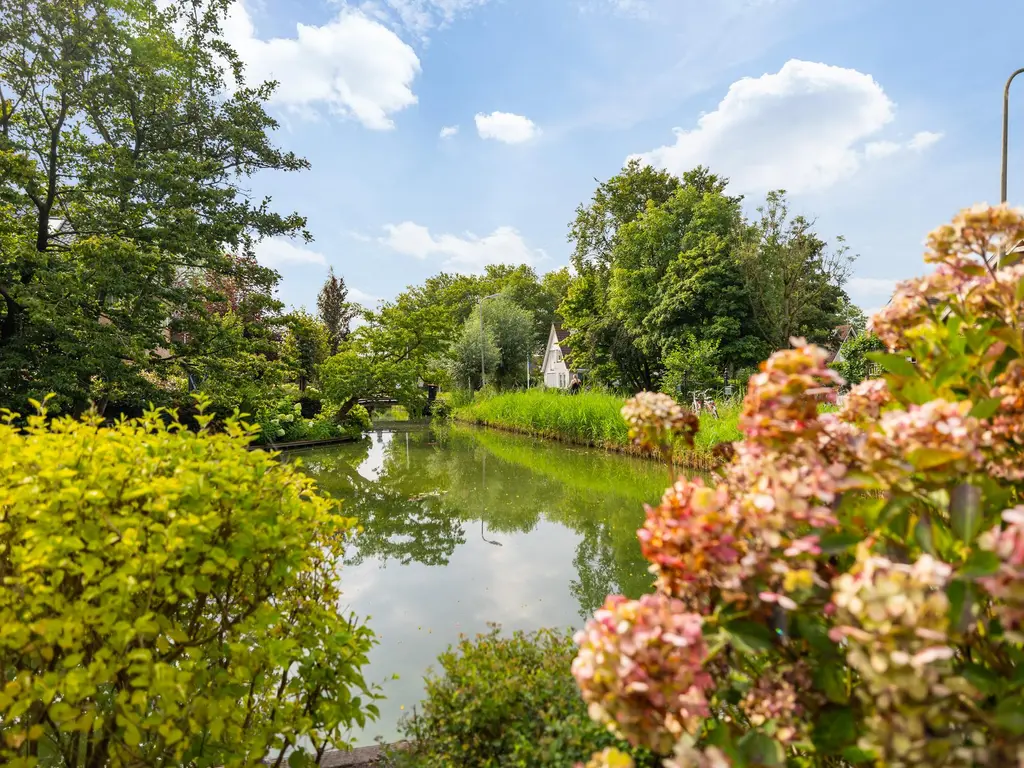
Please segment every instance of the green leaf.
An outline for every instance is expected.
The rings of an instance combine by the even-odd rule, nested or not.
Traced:
[[[824,622],[820,620],[820,616],[814,616],[796,612],[793,616],[794,635],[805,640],[818,655],[825,658],[838,655],[838,646],[828,636],[828,629]]]
[[[961,540],[967,543],[972,542],[981,525],[982,519],[982,493],[979,487],[965,483],[954,487],[950,497],[950,521],[953,532]]]
[[[825,708],[819,715],[814,725],[812,740],[817,750],[823,754],[828,755],[839,754],[845,749],[855,745],[858,737],[856,720],[853,711],[847,707],[830,706]]]
[[[849,704],[849,695],[847,683],[847,673],[845,665],[837,662],[821,664],[814,670],[813,677],[815,685],[825,694],[829,701],[842,705]]]
[[[965,564],[957,573],[958,577],[966,579],[975,579],[991,575],[997,572],[1001,564],[999,557],[993,552],[979,550],[972,553]]]
[[[948,614],[951,627],[955,633],[961,634],[968,631],[975,621],[974,606],[976,598],[976,592],[974,584],[963,580],[953,580],[947,588],[946,592],[950,605]]]
[[[732,643],[737,650],[747,653],[756,653],[769,650],[775,645],[775,637],[771,630],[765,626],[751,621],[743,620],[737,620],[728,623],[725,627]]]
[[[909,452],[907,459],[916,470],[921,471],[932,469],[962,458],[965,454],[961,449],[952,448],[922,447]]]
[[[758,731],[750,731],[741,738],[738,743],[743,758],[750,768],[774,768],[785,765],[785,753],[780,743],[776,740],[765,734]]]
[[[998,704],[994,717],[994,721],[998,727],[1016,736],[1024,735],[1024,702],[1019,698],[1005,699]]]
[[[967,681],[983,695],[988,696],[999,695],[1004,686],[1004,682],[1001,676],[996,673],[992,670],[977,664],[969,663],[964,666],[963,674]]]
[[[854,765],[867,764],[874,765],[876,761],[873,753],[864,750],[857,746],[845,747],[839,754],[845,761]]]
[[[914,539],[924,552],[936,557],[936,553],[931,522],[929,518],[925,516],[918,521],[914,528]]]
[[[990,418],[999,408],[1002,401],[1001,398],[989,398],[980,400],[973,406],[969,414],[972,417],[984,420]]]
[[[864,538],[863,534],[852,532],[840,532],[822,536],[819,542],[819,546],[823,554],[835,554],[849,550],[852,547],[860,543]]]
[[[916,366],[908,360],[903,355],[880,352],[870,352],[865,356],[869,359],[877,363],[885,370],[896,375],[910,378],[916,377],[918,372]]]

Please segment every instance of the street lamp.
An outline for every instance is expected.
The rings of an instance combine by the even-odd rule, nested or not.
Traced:
[[[485,300],[499,297],[501,293],[496,293],[487,296],[481,297],[479,301],[480,327],[481,336],[480,343],[481,369],[481,390],[485,387],[485,382],[484,340],[485,338],[484,331],[483,304]]]
[[[1001,177],[1001,203],[1007,202],[1007,180],[1008,146],[1009,110],[1009,96],[1011,84],[1016,77],[1024,72],[1024,68],[1020,68],[1013,72],[1005,83],[1004,94],[1002,136]]]

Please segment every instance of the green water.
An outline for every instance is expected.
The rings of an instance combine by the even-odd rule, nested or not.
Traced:
[[[372,654],[367,678],[384,686],[380,720],[354,736],[357,744],[398,738],[398,720],[422,698],[424,672],[460,633],[475,634],[494,622],[509,630],[580,626],[610,592],[637,596],[648,590],[651,580],[634,534],[643,521],[643,504],[657,502],[668,480],[664,468],[652,462],[484,430],[457,427],[439,430],[417,425],[396,425],[393,430],[379,430],[360,442],[293,453],[324,489],[344,500],[346,514],[357,517],[365,529],[349,553],[341,581],[348,607],[369,619],[381,642]]]

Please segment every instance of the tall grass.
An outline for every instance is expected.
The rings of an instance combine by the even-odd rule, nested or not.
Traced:
[[[545,438],[633,453],[640,453],[629,441],[626,425],[621,414],[624,399],[612,394],[586,391],[573,395],[554,390],[533,390],[504,393],[480,399],[469,405],[455,409],[454,416],[457,420],[510,430]],[[713,466],[712,450],[718,443],[735,441],[741,437],[737,426],[740,408],[738,401],[720,404],[718,419],[707,413],[703,413],[695,448],[691,450],[681,446],[676,450],[675,461],[682,465],[703,469]]]

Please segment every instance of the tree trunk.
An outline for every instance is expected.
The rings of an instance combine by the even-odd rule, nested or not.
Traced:
[[[336,418],[339,421],[345,417],[358,402],[358,397],[351,397],[340,407]]]

